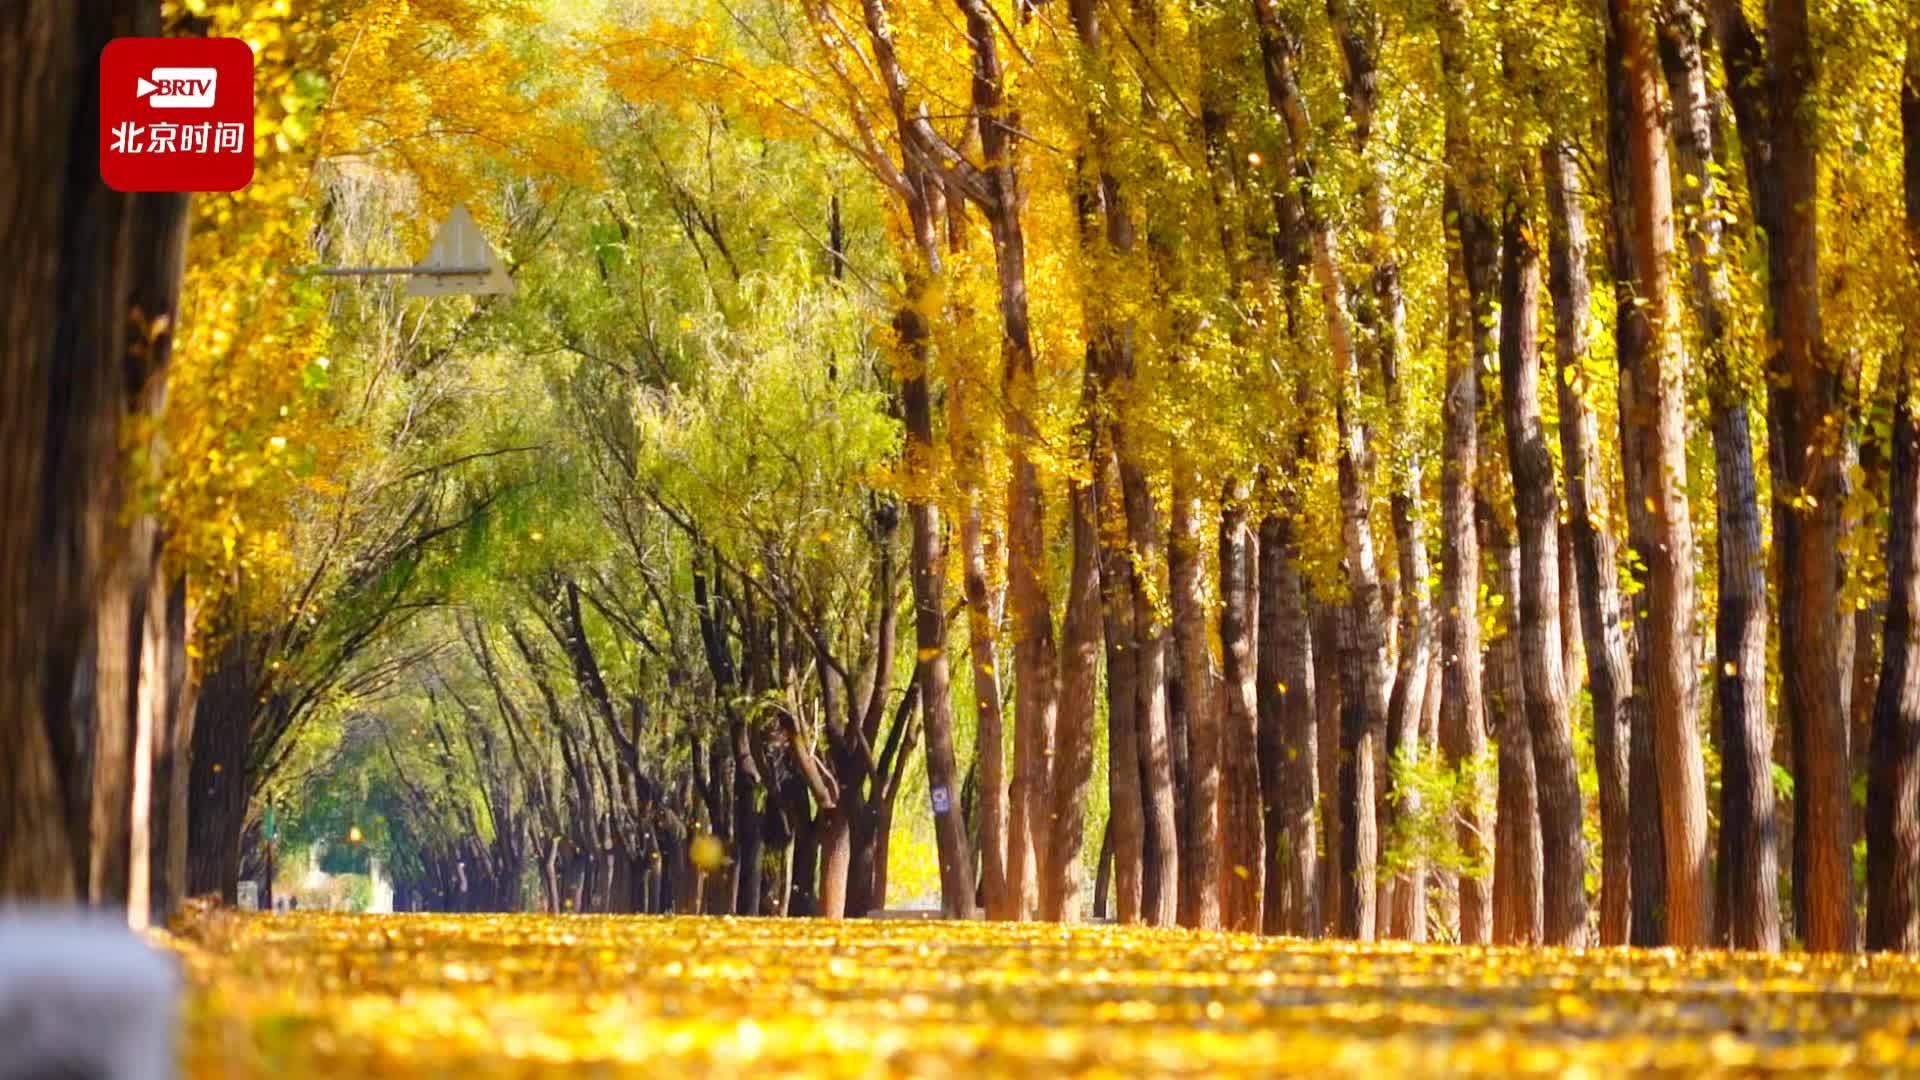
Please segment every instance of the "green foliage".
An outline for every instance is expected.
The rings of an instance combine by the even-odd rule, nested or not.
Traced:
[[[1381,876],[1397,875],[1419,865],[1470,879],[1488,879],[1492,872],[1493,836],[1480,837],[1477,854],[1462,847],[1459,830],[1473,820],[1492,821],[1487,812],[1497,773],[1497,747],[1490,743],[1483,754],[1450,767],[1440,756],[1429,754],[1416,759],[1403,754],[1392,760],[1390,794],[1395,810],[1383,850]],[[1481,814],[1469,816],[1469,809],[1481,807]]]
[[[323,872],[332,875],[368,875],[370,867],[369,856],[364,844],[336,843],[328,844],[319,858],[318,865]]]

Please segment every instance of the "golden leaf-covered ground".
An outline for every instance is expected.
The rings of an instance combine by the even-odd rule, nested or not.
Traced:
[[[1768,1069],[1920,1071],[1920,966],[1913,959],[1488,949],[1318,943],[1178,931],[974,923],[507,916],[215,916],[176,939],[192,988],[184,1060],[188,1077],[584,1076],[1102,1076],[1552,1072],[1593,1076],[1633,1069],[1740,1072]]]

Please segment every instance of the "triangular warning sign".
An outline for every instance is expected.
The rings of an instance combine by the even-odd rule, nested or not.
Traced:
[[[469,212],[463,207],[456,207],[437,231],[427,258],[415,268],[406,290],[409,297],[435,297],[453,295],[508,295],[514,292],[514,282],[480,231]]]

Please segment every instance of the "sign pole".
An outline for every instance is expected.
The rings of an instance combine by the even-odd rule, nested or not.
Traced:
[[[406,292],[409,297],[433,297],[455,295],[513,295],[515,283],[464,207],[457,207],[438,228],[427,258],[420,265],[409,267],[332,267],[312,268],[304,272],[305,276],[346,278],[401,276],[409,279]]]

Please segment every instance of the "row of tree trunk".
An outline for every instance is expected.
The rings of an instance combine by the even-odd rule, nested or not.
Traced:
[[[1588,236],[1571,132],[1528,154],[1477,144],[1467,106],[1477,80],[1540,96],[1524,41],[1505,42],[1500,73],[1473,69],[1466,5],[1442,0],[1436,27],[1448,94],[1449,254],[1463,291],[1445,405],[1439,750],[1456,765],[1478,755],[1489,727],[1501,744],[1493,887],[1460,881],[1458,931],[1465,939],[1582,944],[1589,935],[1582,814],[1568,702],[1584,657],[1594,703],[1601,828],[1600,941],[1779,948],[1771,735],[1766,709],[1767,592],[1747,400],[1723,352],[1728,299],[1716,136],[1737,133],[1757,226],[1767,237],[1774,360],[1767,406],[1786,724],[1792,735],[1794,929],[1814,949],[1851,948],[1849,745],[1837,614],[1841,446],[1829,435],[1844,405],[1838,371],[1820,346],[1814,148],[1801,102],[1813,88],[1804,0],[1775,0],[1762,41],[1736,4],[1613,0],[1605,9],[1607,263],[1617,295],[1620,435],[1629,547],[1644,569],[1645,594],[1629,603],[1619,580],[1592,403],[1585,399]],[[1008,117],[992,23],[965,1],[985,165],[978,170],[900,112],[910,168],[917,150],[987,217],[997,240],[1015,481],[1008,516],[1017,734],[1004,894],[989,874],[986,908],[994,917],[1070,916],[1033,898],[1077,873],[1078,847],[1056,852],[1026,824],[1074,803],[1043,789],[1072,750],[1095,686],[1056,672],[1056,655],[1081,656],[1105,638],[1115,908],[1121,919],[1246,927],[1263,907],[1270,927],[1420,935],[1417,879],[1379,882],[1378,748],[1414,753],[1427,672],[1423,548],[1412,513],[1396,509],[1397,595],[1386,596],[1370,519],[1376,438],[1358,419],[1369,372],[1396,409],[1397,276],[1384,200],[1368,195],[1369,303],[1349,302],[1336,227],[1314,208],[1315,130],[1295,75],[1300,32],[1277,4],[1254,2],[1269,109],[1289,139],[1273,171],[1276,249],[1288,289],[1315,288],[1334,360],[1344,588],[1318,604],[1333,632],[1309,633],[1285,488],[1298,461],[1281,462],[1277,513],[1253,529],[1230,481],[1219,515],[1220,673],[1208,653],[1196,477],[1174,461],[1170,526],[1162,528],[1128,448],[1132,329],[1096,294],[1087,307],[1090,486],[1071,492],[1075,556],[1064,648],[1057,652],[1048,592],[1033,572],[1040,512],[1020,422],[1029,374],[1016,143],[996,131]],[[1893,453],[1889,604],[1870,775],[1870,944],[1910,944],[1913,805],[1909,616],[1911,423],[1902,380]],[[1687,482],[1682,295],[1701,329],[1718,497],[1713,699],[1722,776],[1718,848],[1711,852],[1694,649],[1694,536]],[[1108,168],[1108,119],[1091,112],[1078,177],[1082,243],[1090,260],[1138,259],[1128,193]],[[1327,3],[1345,66],[1350,131],[1365,154],[1380,21],[1361,4]],[[1539,404],[1542,277],[1551,300],[1567,528]],[[1710,42],[1723,50],[1734,124],[1720,122],[1705,60]],[[1073,24],[1097,71],[1105,46],[1097,9],[1076,4]],[[1483,585],[1507,602],[1483,651],[1478,603]],[[1488,824],[1471,809],[1459,821],[1463,849],[1485,850]],[[1258,778],[1221,769],[1250,743],[1266,748]],[[1088,578],[1099,578],[1104,620],[1077,617]],[[1420,481],[1398,469],[1395,506],[1410,503]],[[1169,598],[1166,626],[1142,595]],[[1315,759],[1338,761],[1332,774],[1305,775]],[[1683,241],[1691,278],[1674,280]],[[1086,553],[1103,536],[1123,552]],[[1258,789],[1261,814],[1237,812]],[[1378,906],[1388,890],[1402,914]]]

